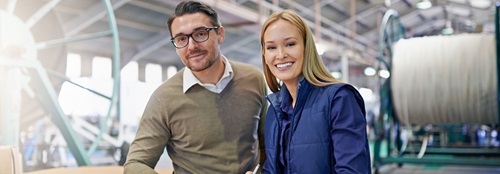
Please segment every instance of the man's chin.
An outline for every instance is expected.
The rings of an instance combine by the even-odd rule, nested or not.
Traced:
[[[192,67],[188,67],[191,71],[196,72],[200,72],[207,69],[209,67],[205,66],[201,67],[202,66],[195,66],[197,67],[190,66]]]
[[[204,64],[197,63],[199,64],[195,64],[194,67],[192,63],[190,66],[187,67],[192,71],[195,72],[200,72],[205,70],[212,66],[215,63],[213,62],[208,62]]]

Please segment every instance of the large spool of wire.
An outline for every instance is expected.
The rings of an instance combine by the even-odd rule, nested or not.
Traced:
[[[426,124],[459,123],[494,124],[498,123],[497,78],[495,48],[495,39],[493,35],[481,34],[463,34],[450,36],[436,36],[401,40],[394,44],[393,62],[391,72],[391,85],[395,111],[400,121],[406,124]]]

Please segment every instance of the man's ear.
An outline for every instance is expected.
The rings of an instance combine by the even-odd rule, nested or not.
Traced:
[[[220,26],[218,29],[218,43],[221,44],[223,43],[225,36],[225,31],[223,26]]]

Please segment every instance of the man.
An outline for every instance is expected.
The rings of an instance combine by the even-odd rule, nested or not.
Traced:
[[[262,139],[264,120],[267,104],[265,100],[266,91],[265,82],[261,71],[256,67],[228,60],[220,51],[220,46],[224,40],[224,28],[220,23],[216,12],[208,5],[198,2],[189,1],[178,4],[173,15],[168,21],[169,30],[177,53],[187,68],[182,69],[175,75],[160,86],[152,95],[143,114],[136,137],[131,146],[127,162],[124,168],[126,173],[156,173],[153,169],[156,165],[165,147],[173,163],[175,173],[243,173],[247,171],[252,171],[259,161],[263,164],[265,157],[263,146],[263,141],[260,141],[260,160],[259,156],[259,142],[257,138]]]

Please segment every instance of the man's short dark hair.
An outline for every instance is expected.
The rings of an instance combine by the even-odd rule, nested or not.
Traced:
[[[171,37],[172,35],[171,26],[175,18],[187,14],[193,14],[201,12],[202,13],[208,16],[211,20],[211,24],[214,26],[219,26],[220,21],[219,23],[217,12],[211,7],[201,2],[191,1],[186,1],[179,3],[176,7],[174,14],[168,19],[168,27]]]

